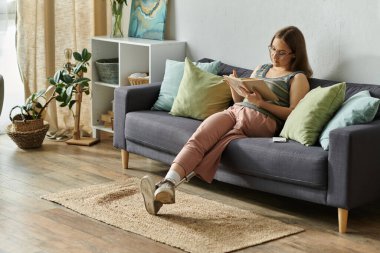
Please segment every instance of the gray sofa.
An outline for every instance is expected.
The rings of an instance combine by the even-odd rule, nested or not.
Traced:
[[[286,143],[273,143],[271,138],[246,138],[233,141],[228,145],[222,156],[221,164],[215,177],[216,180],[244,187],[312,202],[338,208],[339,232],[346,233],[348,214],[348,210],[365,204],[380,198],[380,115],[378,111],[374,121],[367,124],[355,125],[334,130],[330,134],[330,151],[325,151],[319,146],[312,146],[308,147],[291,140]],[[172,116],[166,112],[150,110],[158,96],[160,88],[160,82],[148,85],[119,87],[115,91],[114,147],[121,149],[122,163],[124,168],[128,168],[128,156],[129,152],[163,162],[169,165],[185,143],[201,122],[193,119]],[[347,83],[346,98],[364,89],[368,89],[372,96],[380,98],[380,86],[365,84]],[[250,76],[251,70],[230,66],[223,63],[218,75],[230,74],[233,68],[238,69],[238,75],[244,77]],[[337,83],[333,81],[311,78],[310,83],[312,89],[318,86],[324,87]],[[201,61],[212,61],[207,58]]]

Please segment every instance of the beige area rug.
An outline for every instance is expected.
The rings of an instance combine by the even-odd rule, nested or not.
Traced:
[[[304,229],[272,219],[258,215],[252,212],[223,204],[179,191],[176,192],[176,204],[164,205],[161,209],[158,216],[149,215],[145,210],[142,197],[139,188],[139,179],[131,178],[123,181],[119,181],[45,195],[41,198],[58,203],[79,213],[117,227],[152,239],[189,252],[226,252],[248,247],[297,233]]]

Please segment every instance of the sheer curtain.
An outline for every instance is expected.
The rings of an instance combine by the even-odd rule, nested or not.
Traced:
[[[56,70],[61,69],[65,62],[64,51],[65,48],[70,48],[74,51],[80,51],[86,47],[91,53],[91,37],[95,35],[104,35],[107,33],[106,24],[106,5],[109,1],[103,0],[17,0],[17,54],[20,73],[24,84],[25,98],[35,91],[48,87],[47,78],[53,76]],[[74,125],[74,119],[72,113],[67,107],[61,108],[54,103],[50,103],[48,113],[45,119],[50,123],[50,132],[59,132],[63,133],[72,130]],[[81,110],[81,126],[84,133],[91,133],[91,104],[90,96],[84,95]],[[91,79],[91,67],[85,75]]]

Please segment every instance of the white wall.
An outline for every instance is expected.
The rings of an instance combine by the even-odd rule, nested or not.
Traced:
[[[279,29],[285,26],[294,25],[302,30],[306,39],[310,62],[314,71],[314,77],[330,79],[342,81],[380,84],[380,0],[169,0],[167,26],[167,39],[173,39],[187,41],[188,49],[188,55],[195,60],[205,57],[221,60],[226,63],[251,69],[260,64],[269,62],[267,47],[273,34]]]
[[[0,0],[0,14],[8,14],[10,13],[14,14],[16,10],[16,0]]]

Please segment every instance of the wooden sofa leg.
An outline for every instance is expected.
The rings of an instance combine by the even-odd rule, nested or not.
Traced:
[[[121,149],[122,166],[123,169],[128,169],[129,156],[129,152],[123,149]]]
[[[342,233],[346,233],[347,228],[348,214],[348,209],[338,208],[338,214],[339,232]]]

